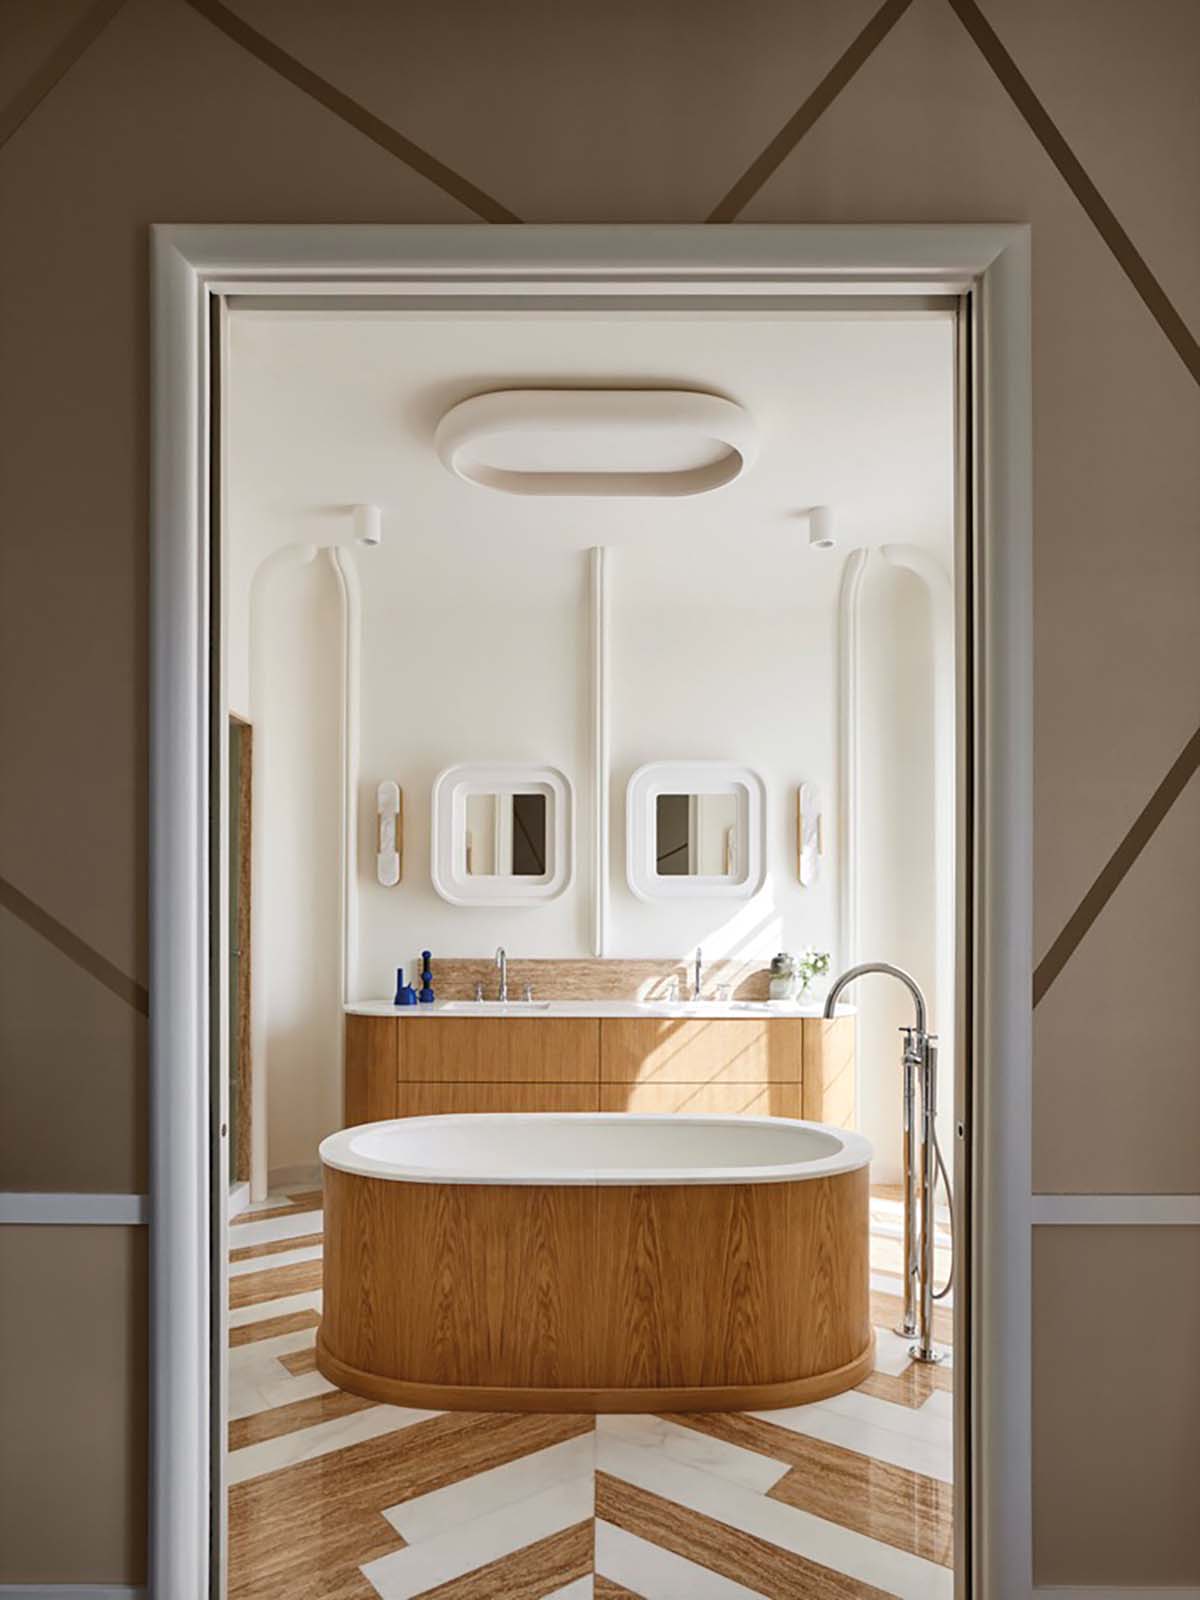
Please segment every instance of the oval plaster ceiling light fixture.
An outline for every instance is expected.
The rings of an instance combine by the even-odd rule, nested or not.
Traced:
[[[754,459],[758,440],[750,414],[734,402],[703,392],[675,390],[595,389],[512,389],[484,394],[462,401],[444,415],[434,435],[437,451],[446,468],[469,483],[519,495],[657,497],[694,495],[719,488],[744,472]]]

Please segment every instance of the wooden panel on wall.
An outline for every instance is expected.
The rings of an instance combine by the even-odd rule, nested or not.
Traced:
[[[511,1082],[556,1083],[595,1082],[599,1075],[600,1022],[593,1018],[438,1017],[401,1019],[391,1025],[404,1031],[402,1074],[408,1082],[486,1083]]]
[[[348,1015],[345,1020],[345,1053],[344,1110],[346,1127],[397,1116],[396,1090],[398,1077],[401,1023],[391,1018]]]
[[[855,1018],[846,1017],[829,1020],[809,1019],[803,1025],[803,1118],[851,1129],[855,1124]]]
[[[670,1112],[765,1116],[770,1115],[796,1118],[801,1115],[801,1084],[681,1083],[666,1082],[634,1084],[600,1084],[600,1110],[608,1112],[666,1113]]]
[[[799,1083],[802,1075],[802,1034],[806,1024],[801,1019],[773,1020],[768,1019],[660,1020],[635,1018],[604,1018],[601,1023],[601,1079],[607,1083]]]
[[[596,1083],[403,1083],[398,1084],[396,1116],[479,1113],[593,1112],[599,1109],[599,1095]]]

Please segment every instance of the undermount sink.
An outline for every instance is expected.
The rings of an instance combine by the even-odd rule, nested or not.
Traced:
[[[741,1013],[768,1016],[778,1014],[780,1008],[767,1002],[724,1000],[702,998],[698,1000],[680,1001],[653,1000],[640,1003],[647,1012],[673,1016],[701,1016],[711,1013]]]
[[[550,1008],[550,1001],[533,1001],[518,1000],[509,1002],[489,1001],[446,1002],[440,1009],[443,1014],[517,1016],[534,1012],[545,1011]]]

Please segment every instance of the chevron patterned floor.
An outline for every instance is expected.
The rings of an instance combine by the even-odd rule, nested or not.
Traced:
[[[872,1202],[872,1298],[878,1341],[876,1370],[857,1390],[814,1405],[770,1412],[667,1417],[437,1413],[378,1405],[338,1391],[315,1371],[313,1346],[320,1308],[322,1221],[319,1192],[280,1194],[242,1214],[230,1228],[229,1500],[231,1600],[700,1600],[847,1600],[851,1597],[951,1600],[951,1370],[913,1365],[891,1326],[898,1318],[899,1203],[893,1191],[876,1190]],[[950,1340],[949,1311],[939,1311],[938,1338]]]

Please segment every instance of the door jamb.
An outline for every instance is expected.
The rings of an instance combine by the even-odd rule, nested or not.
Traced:
[[[970,1306],[969,1446],[971,1595],[1008,1600],[1031,1592],[1031,1223],[1030,1094],[1032,1037],[1032,480],[1029,229],[1008,225],[545,226],[157,226],[152,229],[151,738],[151,1398],[150,1587],[159,1600],[199,1600],[210,1593],[211,1345],[211,1207],[209,1041],[210,421],[213,309],[225,296],[412,295],[495,304],[500,295],[556,304],[601,295],[630,303],[761,297],[970,294],[972,482],[969,487],[972,746],[967,777],[975,801],[968,928],[971,1141],[956,1139],[956,1177],[969,1205],[975,1293]]]

